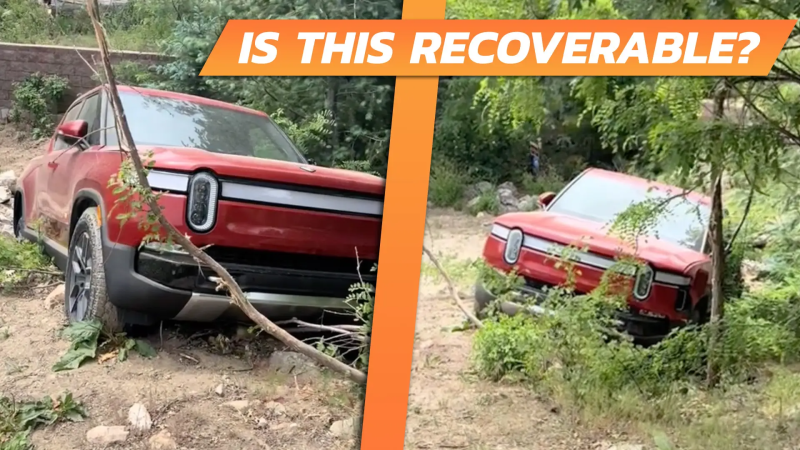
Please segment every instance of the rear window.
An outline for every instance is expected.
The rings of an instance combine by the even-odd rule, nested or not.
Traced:
[[[650,188],[646,186],[637,186],[615,179],[597,176],[587,173],[579,178],[558,196],[547,210],[553,212],[597,222],[611,224],[617,216],[633,204],[641,202],[649,198],[667,198],[678,195],[680,191],[669,192]],[[701,252],[704,235],[710,212],[709,207],[682,197],[671,199],[666,206],[666,211],[660,215],[658,223],[653,227],[651,235],[659,239]]]
[[[299,163],[307,163],[300,152],[281,129],[271,120],[266,117],[239,111],[180,100],[144,95],[133,92],[119,92],[135,145],[145,146],[174,147],[190,147],[217,153],[254,157]],[[109,145],[117,145],[116,132],[112,129],[108,134]],[[112,110],[109,106],[107,119],[109,124],[114,123]]]

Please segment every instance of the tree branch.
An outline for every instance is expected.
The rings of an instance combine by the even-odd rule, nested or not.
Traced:
[[[448,289],[452,297],[456,304],[466,316],[476,327],[481,328],[483,324],[475,315],[471,313],[463,303],[463,302],[458,294],[452,281],[446,272],[432,253],[423,244],[423,251],[440,273],[444,279],[448,287]]]
[[[366,374],[345,364],[338,360],[318,351],[313,347],[297,339],[264,316],[253,307],[240,287],[227,270],[195,245],[166,219],[153,196],[147,196],[147,205],[155,216],[160,226],[167,231],[169,236],[199,262],[208,265],[221,279],[220,283],[228,289],[232,302],[238,307],[256,324],[291,349],[304,355],[360,384],[366,384]],[[100,21],[97,0],[86,0],[87,10],[93,25],[100,52],[107,83],[106,88],[110,98],[121,146],[127,149],[135,168],[136,178],[146,194],[152,193],[142,162],[128,126],[117,88],[115,77],[109,56],[109,51],[105,31]]]

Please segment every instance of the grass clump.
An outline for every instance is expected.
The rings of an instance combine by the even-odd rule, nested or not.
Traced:
[[[71,393],[67,392],[56,398],[46,397],[38,401],[19,402],[9,397],[0,397],[0,450],[29,450],[33,447],[30,442],[30,433],[37,428],[64,421],[75,422],[83,421],[87,416],[83,406],[74,399]]]
[[[50,258],[43,253],[41,247],[35,243],[25,242],[20,242],[9,236],[4,236],[0,235],[0,289],[7,289],[14,288],[26,282],[32,273],[39,271],[47,272],[54,271]]]

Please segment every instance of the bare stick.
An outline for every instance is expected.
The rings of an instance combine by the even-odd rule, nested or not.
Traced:
[[[146,203],[162,228],[167,230],[168,235],[200,263],[207,265],[219,276],[221,284],[227,288],[232,302],[260,327],[292,350],[302,354],[360,384],[366,384],[366,374],[343,363],[317,350],[313,347],[297,339],[264,316],[253,307],[237,283],[225,268],[192,243],[189,238],[180,233],[164,216],[156,200],[148,194]],[[86,0],[87,10],[93,25],[101,56],[101,60],[106,77],[106,86],[112,107],[121,145],[129,154],[133,163],[138,182],[146,194],[152,193],[143,165],[130,131],[121,102],[109,56],[109,51],[105,31],[99,19],[97,0]]]
[[[450,293],[456,304],[474,325],[479,328],[483,326],[482,322],[472,313],[468,309],[464,304],[457,292],[457,291],[452,281],[446,272],[431,252],[423,245],[423,251],[425,254],[431,261],[443,277],[448,287]]]

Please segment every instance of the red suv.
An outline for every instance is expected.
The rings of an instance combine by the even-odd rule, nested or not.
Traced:
[[[350,286],[359,280],[358,259],[364,281],[375,282],[370,268],[377,262],[385,180],[365,173],[318,167],[309,163],[276,124],[264,113],[205,98],[155,90],[119,86],[119,91],[134,140],[141,154],[152,151],[155,163],[147,178],[153,189],[164,192],[160,202],[167,219],[202,248],[232,274],[256,308],[273,319],[314,316],[322,311],[348,309],[344,301]],[[123,223],[118,216],[130,210],[113,192],[108,180],[119,170],[122,156],[107,92],[101,86],[78,98],[65,114],[44,154],[33,159],[18,179],[14,199],[14,230],[17,237],[40,242],[66,276],[65,313],[71,321],[99,319],[110,329],[119,329],[126,324],[148,325],[164,319],[210,321],[237,312],[225,294],[217,291],[215,274],[179,249],[155,243],[142,245],[146,231],[138,225],[144,213]]]
[[[565,246],[575,245],[577,252],[573,254],[579,270],[575,271],[575,291],[579,294],[588,293],[598,286],[604,271],[616,263],[621,249],[626,254],[634,254],[646,263],[633,277],[628,311],[621,312],[620,322],[629,334],[642,340],[657,340],[668,334],[670,330],[691,320],[703,321],[707,318],[710,289],[710,261],[707,228],[710,211],[710,199],[695,192],[681,197],[682,189],[631,176],[598,169],[588,169],[573,180],[557,195],[548,192],[539,197],[541,212],[503,214],[495,220],[483,252],[484,259],[490,266],[503,273],[509,273],[514,267],[524,280],[523,294],[541,300],[546,289],[565,283],[567,275],[563,268],[556,268],[553,255],[558,256]],[[648,198],[660,198],[665,200],[668,209],[655,226],[650,236],[640,238],[634,250],[608,232],[608,227],[618,215],[631,205]],[[480,282],[476,287],[476,308],[480,312],[496,297]],[[513,303],[504,305],[503,311],[518,311],[521,305]],[[530,309],[538,314],[546,311],[535,304]]]

